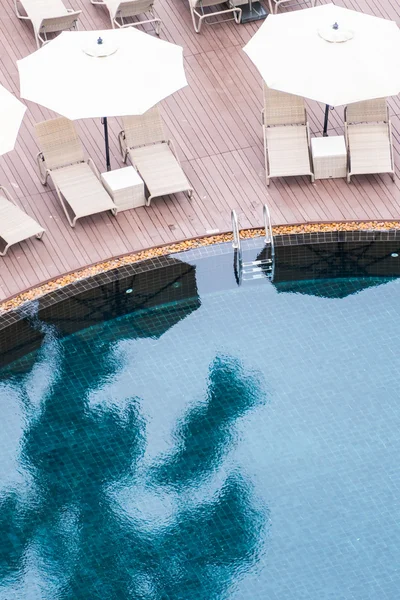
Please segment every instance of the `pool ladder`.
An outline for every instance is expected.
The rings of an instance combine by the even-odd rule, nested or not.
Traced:
[[[265,234],[264,238],[265,248],[265,258],[247,262],[243,261],[238,219],[236,212],[233,208],[231,214],[233,237],[232,245],[234,250],[234,271],[237,284],[241,286],[242,282],[266,277],[272,282],[274,278],[275,262],[275,249],[270,214],[267,204],[263,205],[263,215]]]

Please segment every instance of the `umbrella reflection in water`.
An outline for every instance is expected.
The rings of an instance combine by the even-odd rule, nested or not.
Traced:
[[[46,340],[34,366],[39,369],[51,355],[53,379],[42,393],[39,403],[31,404],[30,374],[13,376],[20,387],[20,409],[25,413],[18,468],[25,480],[19,491],[6,487],[1,495],[0,530],[2,541],[0,568],[0,579],[4,585],[24,579],[24,573],[33,573],[38,563],[48,576],[44,585],[47,592],[51,580],[52,598],[59,600],[130,598],[148,600],[155,598],[214,600],[224,597],[233,580],[253,565],[259,556],[262,533],[267,528],[268,510],[255,501],[251,484],[237,469],[228,469],[220,488],[208,500],[188,501],[192,484],[206,486],[206,478],[219,470],[226,454],[234,442],[234,425],[243,415],[264,400],[261,383],[256,374],[246,371],[238,360],[228,356],[217,356],[209,368],[209,392],[204,402],[189,410],[178,426],[177,444],[170,455],[160,457],[157,466],[149,468],[148,481],[135,482],[138,474],[146,479],[141,463],[146,447],[146,423],[141,414],[141,400],[134,396],[125,399],[123,410],[107,396],[107,386],[118,374],[123,365],[117,365],[114,354],[114,337],[97,339],[78,334],[58,340],[48,313],[46,322],[41,322]],[[96,310],[89,315],[85,297],[75,304],[81,306],[92,321],[109,311],[109,319],[116,311],[125,314],[133,297],[133,304],[152,307],[172,289],[177,295],[192,294],[184,311],[173,311],[170,327],[199,307],[194,267],[174,259],[161,287],[150,289],[143,296],[137,280],[120,282],[121,305],[110,308],[111,288],[97,298]],[[144,522],[138,509],[133,512],[118,501],[120,490],[134,489],[137,483],[146,484],[153,495],[169,493],[168,486],[173,485],[177,507],[166,523],[161,526],[156,521]],[[160,337],[168,328],[167,323],[143,319],[140,326],[124,329],[126,339],[143,336]],[[99,389],[106,401],[95,405],[90,398]],[[60,324],[66,332],[77,324],[61,320]]]
[[[363,243],[357,242],[333,242],[321,244],[306,244],[299,246],[275,246],[276,257],[273,284],[279,293],[297,293],[325,298],[344,298],[369,288],[384,284],[400,276],[400,262],[393,259],[399,254],[399,242],[388,242],[384,248],[380,244],[373,241]],[[257,257],[260,261],[265,257],[268,250],[264,248]]]

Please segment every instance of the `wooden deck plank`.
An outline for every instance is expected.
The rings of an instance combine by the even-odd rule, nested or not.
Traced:
[[[313,186],[306,177],[273,180],[266,188],[260,116],[262,105],[262,87],[259,73],[242,49],[261,23],[257,22],[238,26],[231,22],[213,26],[204,26],[200,35],[194,34],[187,0],[159,0],[155,10],[163,21],[162,38],[183,45],[185,65],[189,86],[163,101],[162,110],[168,135],[174,140],[179,158],[194,189],[193,200],[188,200],[183,194],[153,200],[151,206],[121,213],[115,218],[105,213],[79,220],[75,229],[70,228],[52,185],[43,188],[38,177],[35,157],[38,149],[34,131],[34,123],[55,116],[50,110],[29,102],[15,150],[0,159],[0,183],[8,187],[20,206],[47,229],[42,243],[34,239],[11,248],[5,258],[0,259],[0,300],[47,279],[117,255],[216,231],[230,229],[230,209],[236,208],[242,228],[262,225],[262,205],[268,202],[274,223],[345,219],[397,219],[400,215],[400,183],[391,181],[390,176],[355,177],[349,186],[345,180],[319,181]],[[16,61],[37,49],[30,24],[16,19],[12,0],[3,0],[0,21],[0,83],[18,96],[19,82]],[[100,119],[76,122],[87,155],[91,156],[100,172],[105,170],[103,129]],[[81,29],[108,30],[110,26],[108,11],[85,0],[75,0],[74,7],[82,10]],[[346,0],[342,6],[400,21],[400,7],[392,0],[385,0],[378,4],[368,0]],[[395,161],[400,162],[400,98],[388,100],[392,117]],[[117,140],[121,119],[110,118],[109,123],[111,157],[113,169],[123,166]],[[325,107],[318,103],[306,101],[312,135],[321,135]],[[329,133],[340,136],[343,131],[343,107],[336,107],[330,114]]]

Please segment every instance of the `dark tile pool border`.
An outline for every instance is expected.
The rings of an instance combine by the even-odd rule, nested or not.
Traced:
[[[232,234],[226,233],[172,244],[134,253],[100,263],[60,277],[23,292],[0,304],[0,331],[25,317],[23,307],[35,299],[39,304],[39,310],[50,306],[80,293],[120,279],[167,266],[171,256],[191,260],[224,254],[232,252]],[[321,230],[298,232],[301,226],[274,226],[274,243],[278,246],[296,246],[308,244],[336,242],[391,241],[400,241],[400,223],[391,222],[362,223],[363,227],[375,225],[381,229]],[[259,247],[263,242],[263,229],[241,231],[242,243],[246,248]],[[307,225],[313,228],[323,227],[330,228],[339,225],[347,227],[351,224],[333,224]],[[295,233],[280,233],[281,229],[289,232],[292,228]],[[392,228],[382,228],[386,225]],[[351,223],[354,227],[357,223]]]

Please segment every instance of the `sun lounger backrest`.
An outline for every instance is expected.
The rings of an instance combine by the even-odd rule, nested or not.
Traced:
[[[306,114],[304,100],[302,97],[282,92],[270,89],[264,82],[263,88],[264,94],[264,123],[267,125],[285,125],[302,124],[306,123]]]
[[[126,145],[129,149],[131,147],[142,146],[159,142],[165,141],[166,137],[164,132],[162,120],[159,111],[157,104],[141,116],[126,116],[122,118]]]
[[[115,12],[120,17],[126,17],[135,16],[143,13],[149,10],[154,5],[154,0],[128,0],[126,1],[120,2],[118,8]]]
[[[380,98],[371,100],[354,103],[347,105],[346,110],[346,120],[348,123],[365,122],[388,122],[388,112],[386,98]]]
[[[205,7],[214,6],[221,4],[221,0],[190,0],[190,5],[196,8],[198,7],[201,8]]]
[[[72,28],[77,21],[81,11],[77,11],[71,12],[65,15],[43,19],[40,26],[39,33],[50,33],[62,31],[67,30]]]
[[[46,166],[49,170],[84,161],[85,159],[82,146],[72,121],[60,116],[59,118],[37,123],[35,127],[40,149],[44,155]]]

